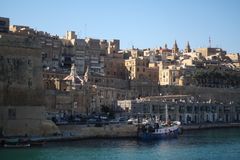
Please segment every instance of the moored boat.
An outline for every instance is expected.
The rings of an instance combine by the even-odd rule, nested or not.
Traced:
[[[30,143],[28,142],[28,138],[7,138],[3,140],[3,147],[10,148],[19,148],[30,147]]]
[[[17,138],[11,137],[12,138],[8,138],[2,139],[2,142],[1,143],[3,147],[12,148],[22,148],[27,147],[42,146],[47,143],[43,137],[21,137]]]
[[[142,124],[138,129],[138,138],[142,139],[143,140],[162,139],[177,138],[180,133],[181,133],[181,129],[180,127],[181,123],[178,121],[176,121],[172,122],[168,121],[168,109],[167,105],[165,106],[166,116],[165,114],[166,119],[164,124],[160,123],[162,122],[157,122],[147,121],[147,123]]]
[[[44,146],[42,145],[46,144],[46,142],[44,138],[40,137],[33,137],[31,138],[30,138],[29,142],[31,145],[32,146]]]
[[[161,126],[155,123],[153,126],[149,124],[141,126],[141,127],[138,132],[138,138],[142,139],[143,140],[161,139],[177,138],[178,136],[181,132],[180,125],[180,121],[178,124],[178,122],[176,123],[172,123],[167,125]]]
[[[31,145],[29,143],[25,144],[17,143],[19,144],[7,144],[9,143],[3,145],[5,146],[3,147],[8,148],[21,148],[30,147]]]

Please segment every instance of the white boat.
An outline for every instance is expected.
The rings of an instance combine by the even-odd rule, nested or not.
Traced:
[[[29,147],[32,145],[28,144],[4,144],[4,147],[7,148],[22,148]]]
[[[166,104],[165,108],[166,112],[166,117],[165,124],[154,123],[150,123],[142,124],[142,125],[139,129],[138,134],[138,138],[142,139],[143,140],[162,139],[175,138],[181,133],[181,129],[180,127],[181,123],[179,121],[175,121],[171,123],[171,122],[168,121],[168,109]]]
[[[157,139],[161,139],[176,138],[181,132],[180,125],[179,123],[181,122],[179,122],[174,124],[172,123],[168,125],[162,126],[155,125],[151,126],[153,125],[147,124],[149,125],[143,125],[139,131],[138,134],[138,138],[145,140]]]

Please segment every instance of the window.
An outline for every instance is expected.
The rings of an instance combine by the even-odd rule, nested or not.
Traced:
[[[173,82],[176,82],[176,78],[174,76],[173,78]]]
[[[12,83],[9,77],[7,83],[9,85],[13,84]]]
[[[31,65],[31,60],[29,58],[28,63],[28,65]]]
[[[8,109],[8,119],[12,119],[12,120],[16,119],[16,109],[15,108],[12,108]]]
[[[28,81],[28,87],[30,88],[32,85],[32,80],[30,78]]]

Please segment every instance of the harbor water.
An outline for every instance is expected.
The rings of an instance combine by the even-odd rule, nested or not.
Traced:
[[[228,128],[226,129],[216,129],[202,130],[188,131],[176,139],[151,141],[139,141],[135,139],[93,139],[65,142],[52,142],[40,147],[35,147],[15,149],[0,148],[0,159],[3,160],[108,160],[159,160],[185,160],[189,159],[194,160],[227,160],[225,159],[234,160],[239,160],[240,156],[240,128]]]

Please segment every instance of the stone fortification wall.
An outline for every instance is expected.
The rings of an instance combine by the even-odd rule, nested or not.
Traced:
[[[47,136],[52,135],[56,133],[60,133],[57,127],[52,121],[46,120],[45,119],[45,108],[41,106],[20,106],[16,107],[12,106],[1,106],[0,109],[0,126],[1,134],[4,136],[26,136],[24,135],[33,136]]]
[[[38,106],[43,104],[43,86],[42,77],[41,56],[40,49],[37,47],[38,41],[30,37],[21,36],[17,36],[9,34],[1,35],[0,44],[0,93],[1,91],[0,98],[0,106],[23,106],[25,105]]]
[[[212,101],[215,100],[219,102],[224,102],[229,103],[230,101],[239,102],[240,102],[240,98],[239,97],[240,93],[240,89],[228,88],[218,88],[200,87],[188,87],[190,86],[182,87],[171,86],[173,87],[168,86],[170,87],[161,87],[161,93],[164,95],[171,95],[175,94],[184,95],[190,95],[194,97],[198,98],[202,100],[207,100],[211,99]]]
[[[35,36],[29,35],[18,35],[10,33],[8,34],[1,33],[0,42],[0,136],[22,136],[26,135],[31,136],[41,136],[50,135],[58,132],[58,128],[53,122],[45,120],[45,110],[43,106],[44,102],[44,97],[42,75],[42,67],[41,62],[42,56],[40,50],[39,42]]]
[[[133,125],[121,124],[113,124],[109,125],[105,125],[101,127],[90,126],[84,125],[64,125],[58,126],[62,134],[66,136],[72,136],[80,138],[117,138],[132,137],[136,137],[137,135],[137,126]]]

